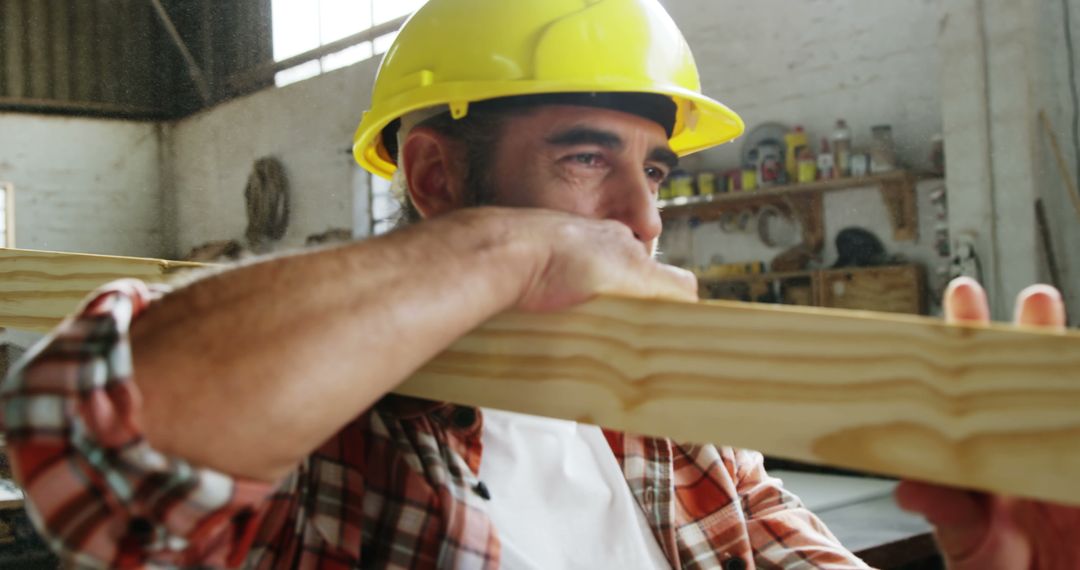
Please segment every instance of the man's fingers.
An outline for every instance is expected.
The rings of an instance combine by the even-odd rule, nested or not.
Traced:
[[[676,267],[660,264],[650,260],[641,272],[627,272],[624,278],[610,283],[610,287],[602,288],[600,292],[626,296],[690,302],[698,301],[697,283],[696,278],[692,273]]]
[[[1027,288],[1019,294],[1016,306],[1015,317],[1016,324],[1028,326],[1052,328],[1058,330],[1064,330],[1066,318],[1065,306],[1060,293],[1053,287],[1046,285],[1034,285]]]
[[[985,291],[977,281],[964,277],[952,281],[945,292],[943,303],[946,322],[953,324],[965,323],[970,324],[984,324],[990,322],[990,313],[987,298]]]
[[[681,268],[663,264],[658,264],[660,274],[666,274],[672,285],[676,290],[679,300],[694,301],[698,301],[698,284],[696,276],[691,272]]]
[[[969,491],[912,481],[902,481],[896,491],[897,504],[903,509],[921,514],[934,524],[952,526],[973,524],[985,516],[983,504],[976,495]]]
[[[921,514],[935,527],[941,549],[949,558],[958,559],[966,557],[976,550],[986,539],[990,524],[988,509],[984,496],[967,491],[917,482],[903,481],[896,491],[897,504],[903,509]]]

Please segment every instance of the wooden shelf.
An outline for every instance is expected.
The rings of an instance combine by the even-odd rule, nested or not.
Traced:
[[[698,276],[698,283],[704,285],[736,282],[761,281],[776,281],[794,279],[810,279],[821,270],[808,271],[790,272],[775,272],[754,274],[734,275],[716,277]]]
[[[914,241],[917,237],[917,210],[915,187],[918,177],[910,171],[898,171],[855,178],[845,178],[773,187],[750,191],[678,198],[659,202],[663,219],[692,217],[702,221],[717,220],[723,213],[764,204],[777,204],[786,208],[798,217],[804,228],[805,242],[816,245],[823,239],[822,195],[829,192],[862,188],[877,187],[888,210],[894,233],[894,238],[899,241]]]
[[[699,284],[703,298],[710,298],[709,288],[734,284],[743,284],[749,287],[750,299],[756,299],[768,292],[769,284],[779,282],[808,281],[811,288],[810,306],[911,314],[924,314],[926,310],[924,285],[925,277],[923,269],[919,265],[905,264],[869,267],[824,268],[797,272],[781,272],[713,277],[699,277]],[[734,299],[730,297],[719,297],[723,299]]]

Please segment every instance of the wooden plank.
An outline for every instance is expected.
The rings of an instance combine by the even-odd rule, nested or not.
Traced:
[[[600,299],[566,313],[549,315],[501,315],[459,341],[396,390],[406,395],[594,423],[618,430],[757,449],[774,456],[917,479],[1080,504],[1076,480],[1080,475],[1080,333],[1054,334],[999,326],[971,328],[950,326],[933,319],[832,310],[714,302],[693,304],[621,299]]]
[[[581,421],[624,431],[757,449],[774,456],[1080,505],[1080,357],[1080,332],[1054,333],[1001,326],[957,327],[932,319],[846,311],[713,302],[695,304],[636,299],[602,298],[560,314],[507,314],[496,317],[451,346],[396,390],[405,395]],[[94,287],[117,277],[132,276],[157,280],[195,264],[96,256],[0,250],[0,325],[41,330],[52,325]]]
[[[201,267],[197,264],[157,260],[76,254],[65,254],[0,248],[0,316],[0,327],[9,327],[36,331],[49,331],[67,314],[77,307],[84,297],[101,285],[126,276],[134,277],[157,283],[180,270]]]
[[[23,25],[24,19],[23,0],[5,0],[4,5],[5,11],[3,15],[5,20],[3,41],[4,51],[3,71],[6,77],[5,86],[5,93],[12,97],[22,97],[26,95],[26,59],[23,40],[25,32]]]

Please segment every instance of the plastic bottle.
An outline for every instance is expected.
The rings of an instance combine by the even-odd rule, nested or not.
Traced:
[[[836,171],[834,160],[834,156],[830,149],[828,138],[823,137],[821,140],[821,148],[818,157],[818,173],[821,180],[835,179]]]
[[[793,131],[789,132],[784,136],[786,149],[785,162],[785,170],[787,174],[787,181],[794,183],[798,178],[798,158],[803,148],[809,147],[808,137],[802,126],[796,126]]]
[[[851,175],[851,163],[852,133],[844,119],[838,119],[832,135],[832,140],[834,161],[837,177],[847,177]]]
[[[806,183],[815,181],[817,178],[817,163],[812,151],[809,147],[803,147],[798,158],[798,183]]]
[[[872,174],[885,173],[897,169],[897,161],[895,145],[893,138],[891,125],[880,125],[872,128],[873,136],[871,150],[870,170]]]

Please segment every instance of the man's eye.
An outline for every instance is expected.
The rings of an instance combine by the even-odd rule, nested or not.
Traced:
[[[663,182],[667,175],[663,169],[654,167],[646,167],[645,172],[649,179],[659,183]]]
[[[602,156],[595,153],[583,153],[572,156],[572,158],[575,162],[586,166],[593,167],[599,166],[602,162]]]

